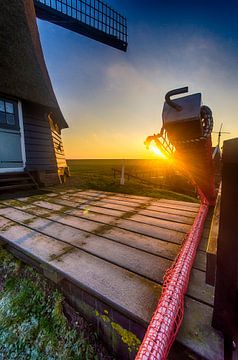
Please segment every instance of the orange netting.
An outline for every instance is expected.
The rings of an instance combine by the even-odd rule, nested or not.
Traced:
[[[211,135],[193,144],[178,144],[176,147],[176,152],[182,158],[181,166],[187,174],[192,182],[196,187],[201,200],[201,204],[197,215],[190,231],[185,238],[180,252],[174,261],[172,265],[165,274],[161,297],[137,355],[135,360],[165,360],[174,341],[183,319],[184,311],[184,299],[188,286],[190,274],[196,254],[197,248],[199,244],[208,210],[209,204],[213,204],[215,197],[214,179],[212,161]],[[193,164],[186,170],[185,163]]]
[[[182,321],[184,313],[184,297],[188,286],[190,273],[196,253],[197,248],[200,240],[208,210],[208,202],[203,197],[201,205],[190,232],[186,237],[184,243],[180,252],[172,265],[165,274],[163,288],[161,296],[155,312],[148,328],[141,346],[135,360],[165,360],[174,341]]]

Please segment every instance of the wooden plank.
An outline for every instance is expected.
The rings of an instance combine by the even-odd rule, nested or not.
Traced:
[[[152,211],[145,209],[138,211],[138,215],[143,215],[147,217],[156,218],[166,219],[168,220],[180,222],[186,224],[192,225],[194,221],[194,218],[177,214],[173,214],[161,211]]]
[[[135,273],[158,283],[162,284],[165,271],[171,266],[171,261],[121,244],[109,240],[95,235],[89,237],[87,233],[74,228],[39,217],[35,218],[34,216],[23,211],[11,208],[8,208],[3,210],[0,209],[0,215],[6,214],[5,216],[11,220],[19,222],[23,225],[26,224],[30,229],[42,232],[43,234],[65,242],[89,253]],[[198,270],[193,269],[191,274],[188,294],[194,298],[200,299],[208,304],[212,304],[213,300],[213,294],[211,286],[205,285],[205,273]]]
[[[62,141],[61,135],[59,134],[55,131],[51,131],[52,135],[53,138],[57,140]]]
[[[99,202],[110,204],[116,208],[128,211],[135,207],[139,206],[146,203],[142,202],[138,203],[138,202],[119,200],[114,197],[108,197],[106,195],[99,197],[100,196],[96,196],[97,201],[101,201]],[[94,198],[92,194],[91,195],[84,192],[82,193],[79,194],[81,195],[73,194],[69,196],[75,200],[73,201],[77,201],[77,198],[82,199],[82,198],[86,199],[90,199]]]
[[[169,222],[162,223],[164,222],[158,221],[159,230],[154,226],[151,227],[152,233],[150,230],[149,225],[145,224],[141,226],[135,226],[138,224],[132,224],[132,221],[125,224],[125,220],[118,220],[116,226],[123,228],[126,226],[130,226],[129,229],[146,235],[155,237],[164,240],[172,241],[176,243],[180,243],[182,241],[183,237],[179,234],[172,233],[171,235],[174,235],[174,239],[171,240],[171,236],[169,236],[163,232],[160,228],[162,227],[170,229],[172,228],[185,231],[189,231],[189,227],[184,228],[184,224],[183,227],[177,227],[181,224],[172,224]],[[86,208],[84,211],[80,210],[72,211],[66,211],[71,215],[77,216],[82,218],[104,223],[105,224],[111,224],[114,220],[114,218],[106,215],[90,213],[90,209]],[[59,205],[46,202],[38,201],[40,202],[34,202],[34,204],[51,210],[58,211],[62,211],[64,207]],[[72,201],[71,204],[67,203],[64,205],[73,205]]]
[[[29,229],[24,226],[19,225],[12,221],[1,216],[0,217],[0,236],[2,240],[14,246],[19,249],[24,250],[29,256],[34,258],[40,261],[49,261],[52,254],[57,255],[61,254],[66,245],[59,242],[58,241]]]
[[[96,195],[97,194],[91,195],[83,194],[80,196],[76,196],[73,194],[69,193],[65,193],[61,198],[76,201],[74,202],[79,202],[79,203],[83,201],[85,202],[96,201],[102,199],[104,199],[104,196]]]
[[[124,205],[122,204],[124,203],[129,204],[138,205],[150,202],[152,200],[148,197],[147,199],[138,199],[131,197],[133,198],[127,197],[117,196],[113,195],[105,194],[105,199],[108,201],[120,204]]]
[[[173,221],[189,225],[193,224],[193,217],[183,216],[175,214],[171,214],[166,212],[160,211],[150,211],[146,209],[140,209],[140,205],[136,207],[123,206],[108,202],[107,198],[105,199],[97,199],[89,200],[90,207],[91,211],[100,213],[104,213],[110,215],[116,215],[120,216],[127,211],[135,211],[138,215],[142,215],[148,217]],[[62,199],[67,201],[67,203],[70,207],[70,202],[72,207],[77,207],[77,204],[81,204],[84,202],[82,199],[78,200],[75,196],[64,195],[59,198],[54,199],[54,202],[63,204]],[[145,222],[148,220],[145,218],[141,220],[136,220],[141,222]],[[133,217],[130,218],[133,219]],[[150,220],[153,221],[155,220]]]
[[[82,228],[86,231],[97,233],[99,228],[100,235],[106,238],[144,251],[152,254],[164,257],[168,259],[173,260],[177,254],[179,250],[180,246],[176,244],[161,240],[152,238],[123,229],[118,228],[109,226],[104,228],[101,223],[99,223],[92,221],[83,219],[79,221],[73,217],[67,215],[63,216],[56,215],[52,214],[46,209],[42,208],[32,205],[25,205],[23,206],[20,202],[20,207],[14,202],[14,208],[18,208],[19,210],[23,210],[37,216],[45,216],[49,219],[71,226],[78,228]],[[85,222],[82,225],[81,221]]]
[[[180,231],[187,232],[190,230],[191,226],[187,224],[184,224],[180,219],[175,217],[171,219],[171,218],[169,215],[168,217],[161,215],[163,216],[157,217],[156,218],[145,216],[140,214],[137,214],[130,216],[130,220],[133,220],[138,222],[145,223],[150,225],[161,226],[160,224],[160,220],[164,221],[164,224],[168,224],[168,228],[175,228],[175,229]],[[168,218],[169,216],[169,220]],[[175,225],[176,223],[176,227]]]
[[[68,254],[60,258],[60,261],[55,260],[51,262],[52,265],[70,279],[89,292],[105,302],[114,306],[125,315],[129,316],[144,324],[148,322],[160,296],[161,292],[161,286],[154,283],[119,267],[111,264],[103,260],[77,250],[74,253]],[[146,310],[144,304],[147,304]]]
[[[44,120],[40,117],[38,119],[36,118],[33,119],[27,116],[24,116],[24,125],[27,127],[33,125],[39,127],[43,127],[49,129],[49,124]]]
[[[104,195],[107,195],[107,200],[113,200],[114,198],[120,200],[120,201],[124,200],[128,202],[132,201],[133,202],[137,202],[141,203],[145,202],[146,203],[151,202],[155,203],[156,206],[160,206],[160,203],[166,203],[169,205],[181,205],[183,206],[195,208],[196,213],[199,207],[199,203],[195,203],[184,201],[174,200],[159,198],[158,199],[153,197],[144,196],[140,196],[125,194],[107,192],[103,192]],[[96,192],[95,190],[88,190],[87,192],[90,194]]]
[[[72,201],[63,200],[56,198],[58,199],[53,199],[53,203],[65,205],[72,207],[86,210],[87,212],[91,212],[95,213],[108,215],[114,217],[114,218],[119,217],[128,218],[135,221],[147,224],[163,227],[170,229],[173,229],[184,232],[188,232],[190,230],[191,226],[185,223],[185,225],[179,218],[174,215],[162,215],[155,218],[137,214],[133,215],[133,212],[127,212],[120,210],[114,210],[113,206],[112,209],[110,204],[106,204],[104,208],[90,204],[86,205],[81,205],[76,202]],[[101,202],[92,202],[97,204],[101,204]],[[134,208],[134,212],[137,212],[137,208]],[[179,219],[181,221],[175,221]]]
[[[128,219],[120,218],[114,217],[116,216],[107,215],[91,212],[91,207],[82,206],[82,210],[70,210],[67,212],[71,215],[82,217],[88,219],[93,219],[100,222],[104,223],[113,224],[119,227],[126,228],[130,230],[135,231],[147,235],[160,238],[157,234],[165,232],[161,230],[167,230],[168,232],[172,232],[176,235],[176,232],[180,233],[179,238],[181,238],[185,235],[182,234],[185,233],[190,229],[190,226],[178,223],[168,221],[160,219],[156,219],[157,225],[149,225],[147,219],[145,223],[140,222]]]
[[[170,204],[175,205],[173,204],[178,205],[183,205],[191,207],[197,209],[199,209],[200,205],[199,203],[188,202],[186,201],[181,201],[169,199],[159,199],[159,202],[167,203]]]
[[[151,200],[149,199],[155,200],[155,198],[151,198],[147,196],[131,195],[130,194],[116,193],[103,191],[102,194],[110,196],[115,196],[120,198],[121,199],[126,199],[126,201],[130,200],[130,199],[135,201],[138,200],[143,202],[144,200],[146,201]],[[98,191],[96,190],[90,190],[92,189],[86,191],[90,194],[98,193]]]
[[[159,206],[161,202],[171,204],[188,206],[197,209],[199,208],[199,203],[195,203],[183,201],[174,200],[166,199],[158,199],[151,197],[139,196],[126,194],[103,192],[103,194],[107,195],[107,200],[112,200],[116,199],[121,201],[123,200],[129,202],[131,201],[140,203],[154,201],[152,202],[156,202],[158,206]],[[94,193],[96,191],[92,190],[87,190],[88,194]]]
[[[36,166],[45,166],[49,165],[47,166],[54,165],[56,163],[56,159],[52,157],[51,159],[44,159],[40,158],[36,159],[37,158],[31,159],[27,159],[27,164],[31,166],[33,165]],[[48,167],[47,168],[48,170]]]
[[[59,221],[69,225],[78,227],[83,229],[86,231],[90,231],[93,233],[97,233],[99,228],[101,235],[107,238],[143,251],[156,255],[161,256],[170,260],[173,260],[177,254],[179,250],[179,245],[162,240],[152,238],[147,236],[132,232],[128,230],[110,226],[104,226],[100,223],[88,221],[83,220],[83,224],[81,218],[79,223],[73,218],[69,216],[60,217],[56,215],[51,214],[47,209],[32,205],[24,205],[24,207],[20,201],[18,206],[15,200],[13,206],[18,209],[27,211],[34,215],[39,216],[50,218],[55,221]],[[206,265],[206,258],[205,253],[199,251],[196,258],[194,266],[196,268],[205,271]],[[7,201],[6,204],[11,205],[11,201]],[[54,193],[49,195],[55,196]]]
[[[24,132],[27,143],[30,140],[35,141],[33,140],[41,141],[45,142],[49,144],[49,141],[52,141],[51,133],[49,131],[49,134],[37,132],[33,132],[27,129],[24,129]],[[53,147],[53,142],[52,145]]]
[[[146,211],[152,212],[156,212],[159,211],[168,213],[173,214],[175,214],[183,216],[190,217],[191,219],[195,219],[197,213],[184,210],[178,210],[180,209],[166,207],[160,206],[155,206],[149,205],[146,209]]]
[[[62,191],[61,194],[55,193],[48,193],[47,196],[48,198],[57,197],[57,199],[59,195],[62,197],[69,192],[72,193],[76,192],[75,191],[74,189],[70,189],[70,191]],[[119,240],[116,231],[121,232],[123,233],[123,237],[122,241],[124,241],[124,237],[127,237],[128,235],[125,230],[120,229],[119,231],[118,227],[115,232],[114,230],[112,235],[111,233],[110,236],[114,236],[117,241]],[[205,262],[204,259],[201,261],[199,260],[196,266],[200,269],[204,270],[204,266]],[[50,205],[50,209],[57,210],[61,210],[62,208]],[[39,207],[38,212],[38,214],[40,215],[44,215],[44,209],[43,211],[44,207],[41,211]],[[97,195],[101,196],[101,193],[96,192],[95,191],[94,196]],[[68,205],[74,206],[74,204],[70,203],[65,203]],[[146,245],[146,247],[145,251],[150,251],[150,250]],[[133,233],[130,232],[130,237],[131,237]],[[88,227],[86,227],[86,230],[88,230]],[[28,198],[25,199],[27,202]],[[122,235],[120,232],[120,236],[122,236]],[[137,233],[135,237],[137,238]],[[36,211],[35,209],[35,213],[37,213]],[[30,198],[31,200],[32,198],[32,197]],[[64,205],[66,204],[64,203],[63,203]],[[82,224],[85,225],[85,224],[86,223]],[[135,241],[135,240],[136,239],[132,240]],[[21,201],[23,200],[22,198]],[[42,214],[41,212],[42,210]],[[124,234],[123,232],[124,230]]]
[[[33,122],[32,121],[31,125],[27,124],[27,131],[32,133],[36,133],[44,135],[48,135],[51,134],[50,130],[49,128],[41,127],[40,127],[36,125],[35,126]]]
[[[224,360],[224,348],[223,339],[219,332],[214,329],[211,325],[212,319],[213,308],[200,302],[186,297],[185,300],[185,308],[184,319],[176,339],[179,342],[190,349],[191,349],[197,354],[196,359],[217,360]]]
[[[43,208],[50,210],[57,211],[61,211],[65,208],[61,205],[60,205],[49,202],[42,200],[38,200],[40,201],[34,201],[33,200],[32,205],[36,205]],[[19,200],[21,200],[20,198]]]
[[[42,142],[44,143],[38,142],[33,142],[32,144],[30,143],[26,143],[25,146],[26,151],[40,152],[42,151],[41,149],[42,145],[44,146],[44,150],[48,152],[48,150],[51,154],[54,150],[53,147],[51,143],[49,145],[48,141],[47,143]]]
[[[134,288],[135,282],[131,275],[138,276],[142,283],[156,284],[155,281],[148,280],[144,277],[150,276],[158,280],[160,275],[156,273],[156,261],[159,256],[149,256],[145,251],[161,252],[161,244],[165,245],[163,251],[164,255],[174,257],[179,249],[178,245],[162,241],[117,227],[104,226],[99,222],[83,219],[73,216],[62,214],[65,209],[63,203],[60,211],[56,204],[51,204],[42,200],[39,201],[41,205],[47,203],[50,209],[28,203],[27,197],[25,205],[21,200],[21,211],[24,215],[21,221],[27,221],[24,227],[37,226],[42,231],[56,233],[70,242],[84,240],[79,234],[75,225],[82,220],[92,228],[92,223],[102,229],[101,236],[88,234],[88,240],[84,250],[79,249],[77,254],[73,248],[71,252],[60,251],[59,256],[55,256],[53,262],[57,262],[59,269],[54,265],[53,269],[57,270],[61,275],[66,277],[85,290],[109,304],[144,325],[148,322],[156,306],[158,299],[158,293],[154,293],[153,286],[149,290],[144,286],[146,296],[140,299],[140,292],[131,291],[128,298],[127,285],[123,287],[124,281],[117,281],[118,276],[107,278],[108,272],[112,271],[112,267],[108,268],[108,264],[120,270],[118,277],[122,277],[121,270],[127,271],[128,276],[132,282],[129,286]],[[220,336],[210,325],[212,307],[186,296],[185,303],[185,319],[179,332],[183,332],[180,341],[208,359],[221,358],[223,344]],[[211,287],[204,286],[204,272],[193,269],[189,289],[189,295],[193,297],[201,297],[201,301],[211,304],[212,294]],[[126,261],[124,249],[129,247],[124,245],[119,249],[118,245],[111,251],[106,237],[112,237],[117,243],[128,241],[130,245],[142,246],[144,251],[138,251],[132,249]],[[48,217],[53,217],[57,223],[57,228],[47,219],[34,218],[31,214],[25,214],[25,206],[27,211],[40,212]],[[73,232],[68,226],[63,235],[63,227],[58,227],[58,223],[65,224],[65,216],[72,225]],[[137,296],[137,303],[133,308],[133,303],[129,311],[126,301]],[[113,284],[114,299],[116,299],[116,292],[120,292],[118,302],[113,301],[110,291],[111,284]],[[204,253],[199,251],[196,260],[204,262]],[[71,276],[78,273],[82,266],[86,268],[83,275],[78,274],[79,278]],[[96,243],[99,237],[106,242],[100,246]],[[143,301],[148,301],[153,304],[149,310]],[[154,268],[150,275],[149,271],[150,262]],[[109,261],[117,261],[120,266],[113,264]],[[100,251],[97,256],[93,255],[93,251]],[[101,263],[95,266],[95,259]],[[137,261],[141,262],[140,267],[136,266]],[[134,274],[134,270],[144,275]],[[99,256],[108,257],[106,261]],[[126,298],[121,306],[122,297]],[[15,232],[19,235],[21,231],[19,229]],[[56,197],[53,192],[49,197]],[[124,269],[123,265],[133,270]],[[10,210],[3,212],[9,215]],[[10,226],[7,232],[15,226]],[[140,257],[139,253],[147,255]],[[107,250],[102,252],[102,247]],[[63,264],[65,258],[67,264]],[[100,275],[96,274],[99,269]],[[98,287],[94,286],[97,281]],[[42,245],[47,249],[46,244]],[[209,336],[209,343],[206,341]],[[42,220],[47,221],[42,224]],[[36,240],[41,245],[41,241]],[[86,255],[91,257],[86,259]],[[119,283],[119,287],[114,285]],[[136,286],[141,288],[141,284]],[[104,271],[99,268],[103,267]]]
[[[151,200],[150,198],[144,199],[137,199],[129,197],[124,197],[113,195],[109,195],[107,194],[105,198],[108,202],[109,201],[123,205],[123,204],[127,205],[131,204],[132,206],[136,206],[146,204],[150,202]]]
[[[70,210],[70,212],[66,211],[64,216],[57,214],[53,214],[49,211],[48,217],[54,220],[59,218],[66,223],[72,226],[88,231],[97,231],[102,228],[102,224],[110,229],[113,225],[114,226],[127,230],[133,231],[144,235],[151,236],[157,239],[169,241],[179,244],[183,241],[184,237],[184,233],[179,232],[174,230],[161,228],[155,226],[137,223],[137,222],[126,220],[121,220],[115,219],[106,215],[99,215],[99,214],[83,212],[82,210]],[[41,207],[45,209],[56,211],[62,211],[64,210],[63,206],[62,206],[44,201],[37,201],[32,203]]]
[[[206,252],[208,238],[208,235],[204,234],[206,235],[203,234],[201,238],[200,243],[198,248],[199,250],[204,252],[205,254]]]
[[[105,207],[110,207],[114,209],[122,210],[127,211],[133,211],[134,209],[138,209],[143,207],[146,206],[146,203],[140,203],[142,204],[136,203],[134,203],[123,201],[122,202],[106,198],[101,198],[103,199],[97,199],[95,203],[95,205]]]
[[[80,205],[85,204],[94,204],[95,202],[95,198],[88,199],[88,198],[77,199],[77,201],[72,200],[75,199],[68,196],[69,195],[62,194],[58,194],[57,197],[53,197],[55,198],[51,201],[53,201],[58,203],[63,202],[70,204],[71,202],[72,206],[70,207],[76,208]]]
[[[103,232],[103,236],[107,238],[136,248],[155,255],[162,256],[171,260],[173,260],[181,247],[177,244],[161,240],[153,238],[124,229],[114,227],[110,227]]]
[[[137,207],[132,205],[131,206],[118,204],[111,202],[109,202],[104,199],[90,198],[89,197],[84,199],[89,203],[87,204],[94,204],[101,207],[113,209],[125,212],[129,212],[134,210]],[[70,201],[72,201],[75,203],[79,203],[82,201],[80,197],[80,199],[78,202],[77,198],[75,201],[75,197],[71,197],[67,196],[68,200],[71,199]]]
[[[122,210],[116,210],[112,205],[112,208],[108,207],[102,207],[93,205],[95,202],[86,203],[82,204],[73,202],[71,201],[66,202],[72,204],[72,207],[76,208],[81,209],[95,213],[103,215],[109,215],[114,217],[119,217],[126,216],[127,212],[128,211]],[[64,200],[62,200],[58,201],[58,199],[53,201],[56,203],[66,204]]]
[[[119,205],[110,204],[106,202],[94,200],[94,201],[88,203],[88,210],[101,214],[105,214],[120,217],[124,215],[126,216],[126,212],[131,213],[135,212],[135,215],[130,216],[130,219],[133,220],[154,225],[158,225],[157,219],[167,220],[179,223],[185,224],[184,228],[188,228],[185,230],[188,231],[190,227],[187,225],[191,225],[193,222],[193,218],[182,217],[177,215],[158,212],[152,212],[154,216],[147,216],[146,212],[144,216],[144,211],[137,208],[135,208],[132,212],[131,209],[126,207],[122,207]],[[84,201],[75,201],[75,197],[69,197],[64,195],[60,197],[53,199],[54,203],[59,204],[66,205],[75,208],[83,208],[79,205]],[[137,211],[139,216],[136,215]],[[69,199],[71,200],[64,200]]]
[[[51,150],[47,149],[44,149],[44,151],[36,151],[30,150],[28,154],[27,153],[27,158],[31,160],[38,160],[36,161],[43,159],[48,161],[52,161],[50,160],[55,159],[55,154],[52,147],[52,149]]]
[[[193,267],[196,268],[205,272],[206,270],[206,256],[205,252],[198,250],[197,253]]]
[[[190,227],[188,224],[182,222],[181,219],[175,216],[165,215],[157,216],[155,220],[155,218],[150,218],[146,216],[140,215],[135,214],[130,216],[130,211],[128,211],[128,217],[130,217],[130,220],[134,220],[142,223],[151,224],[157,226],[174,229],[185,232],[189,231]],[[85,210],[95,212],[101,214],[107,214],[113,216],[123,216],[124,207],[119,206],[115,206],[101,201],[95,201],[96,206],[89,203]],[[77,207],[77,203],[72,200],[71,201],[71,206]],[[138,208],[133,208],[132,215],[133,211],[137,212]],[[54,199],[54,202],[58,203],[58,199]],[[124,212],[124,216],[126,219],[127,214]],[[84,208],[84,206],[78,206],[78,208]],[[118,212],[112,211],[115,209],[120,211]],[[64,201],[60,201],[61,204],[64,204]],[[101,204],[105,207],[100,208]],[[179,219],[181,221],[175,221]],[[171,223],[171,221],[177,224]],[[70,204],[68,201],[67,204]]]
[[[170,241],[179,244],[184,238],[184,233],[174,230],[156,226],[144,224],[129,220],[121,220],[110,217],[110,221],[108,215],[101,215],[93,213],[82,212],[82,210],[73,210],[68,214],[72,215],[78,219],[80,218],[87,219],[92,219],[90,220],[101,222],[102,224],[114,226],[131,231],[156,238],[158,239]]]
[[[206,283],[209,284],[213,286],[215,285],[216,265],[217,259],[217,245],[219,230],[220,207],[221,191],[221,187],[217,196],[216,205],[214,211],[209,234],[207,247],[206,250],[206,255],[207,259],[206,264]]]
[[[50,220],[38,217],[36,218],[32,215],[25,213],[24,211],[9,208],[5,211],[0,211],[0,215],[7,212],[6,217],[11,220],[19,222],[24,226],[25,222],[30,229],[42,232],[45,235],[61,240],[82,250],[84,250],[94,255],[147,278],[156,282],[162,283],[164,273],[171,263],[171,261],[157,256],[146,253],[142,251],[112,241],[99,236],[92,235],[90,236],[85,232]]]
[[[184,210],[192,213],[195,214],[197,213],[197,209],[183,204],[174,204],[163,202],[155,202],[155,201],[151,203],[151,206],[156,209],[158,206],[163,207],[171,208],[180,210]]]
[[[206,276],[205,272],[198,270],[193,268],[190,275],[189,285],[188,289],[187,294],[200,301],[212,306],[214,302],[214,288],[211,286],[205,283],[205,276]]]
[[[210,231],[210,229],[213,213],[213,208],[210,208],[205,222],[203,231],[199,246],[199,250],[206,252],[207,244]]]
[[[223,148],[222,180],[220,212],[219,231],[217,249],[217,267],[216,272],[215,295],[213,325],[223,333],[225,340],[225,359],[238,358],[238,350],[234,348],[234,339],[238,339],[237,314],[238,275],[238,243],[237,239],[238,229],[238,144],[238,138],[228,140],[224,141]]]
[[[74,190],[73,194],[76,195],[84,194],[89,196],[92,197],[96,196],[97,197],[105,197],[106,195],[107,194],[103,191],[95,190],[89,190],[77,189],[76,192]],[[68,190],[67,189],[65,193],[71,193],[73,192],[69,190],[71,189]]]
[[[47,148],[49,147],[53,148],[53,144],[49,142],[50,140],[50,136],[47,138],[42,137],[42,136],[38,138],[36,134],[36,136],[30,136],[29,132],[27,136],[25,133],[25,144],[28,148],[35,145],[36,146],[38,147],[38,150],[42,145]]]
[[[74,224],[73,226],[84,226],[88,227],[89,223],[81,220],[91,220],[94,222],[104,224],[109,226],[115,226],[139,233],[144,235],[151,236],[158,239],[170,241],[174,243],[181,243],[184,238],[184,233],[173,229],[162,227],[144,224],[133,221],[115,218],[111,216],[92,213],[86,209],[84,210],[73,210],[65,211],[65,214],[71,215],[70,222]],[[44,201],[37,201],[32,204],[51,210],[56,211],[63,211],[64,207],[60,205],[55,204]],[[58,217],[58,215],[51,215],[51,218]],[[67,219],[65,215],[63,220],[69,220],[69,218]],[[167,224],[163,225],[167,227]]]
[[[0,235],[4,240],[17,248],[22,250],[28,255],[48,264],[62,275],[102,300],[120,310],[126,315],[129,314],[132,318],[137,319],[144,324],[150,320],[150,315],[155,307],[161,292],[161,286],[151,281],[145,279],[124,269],[96,257],[74,248],[73,250],[67,252],[60,242],[19,225],[12,225],[12,223],[0,216]],[[2,231],[3,226],[8,226],[8,230]],[[145,302],[147,304],[146,313],[144,306]]]
[[[116,308],[145,326],[148,324],[156,306],[161,292],[161,288],[153,282],[149,281],[111,264],[95,257],[77,250],[71,253],[64,252],[58,259],[56,255],[53,261],[47,262],[52,269],[59,271],[60,274],[95,296],[101,299],[106,303]],[[196,350],[200,354],[208,359],[223,359],[222,346],[222,340],[218,333],[210,326],[212,311],[211,307],[186,297],[185,302],[185,318],[178,335],[178,340],[184,345]],[[4,233],[5,240],[32,256],[32,248],[36,249],[35,255],[43,260],[48,259],[50,253],[47,242],[48,238],[21,226],[15,225],[8,228]],[[8,220],[0,218],[0,222],[1,228],[9,224]],[[54,245],[54,252],[57,242],[50,238],[50,243]]]

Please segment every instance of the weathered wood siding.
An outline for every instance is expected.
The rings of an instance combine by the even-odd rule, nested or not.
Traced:
[[[25,140],[26,160],[26,164],[27,170],[34,171],[53,170],[57,171],[57,165],[52,136],[49,122],[43,109],[38,108],[29,104],[23,103],[23,112],[24,134]]]
[[[64,151],[63,144],[61,136],[61,131],[55,122],[50,118],[49,119],[49,120],[51,131],[52,138],[53,142],[54,152],[57,164],[58,169],[67,167],[67,163],[66,163]]]

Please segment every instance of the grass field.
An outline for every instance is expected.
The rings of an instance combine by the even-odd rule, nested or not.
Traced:
[[[103,160],[89,160],[67,160],[71,175],[69,185],[79,187],[85,189],[92,189],[106,191],[117,192],[138,195],[149,196],[159,198],[161,197],[186,201],[197,201],[197,199],[193,197],[165,189],[161,185],[161,178],[165,175],[167,167],[163,160],[132,160],[134,159],[125,160],[125,173],[129,173],[141,178],[143,180],[136,179],[125,175],[125,185],[120,185],[120,173],[117,173],[115,177],[113,169],[121,170],[122,166],[122,160],[113,159]]]

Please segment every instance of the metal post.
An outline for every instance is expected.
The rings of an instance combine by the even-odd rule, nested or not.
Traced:
[[[215,297],[213,319],[213,326],[224,333],[224,349],[225,359],[233,359],[237,350],[235,343],[238,333],[238,138],[224,141],[223,152],[222,184],[221,197],[221,204],[219,230],[217,252],[217,267],[215,291]]]
[[[122,163],[121,176],[120,181],[120,185],[124,185],[125,183],[125,161],[123,158]]]

